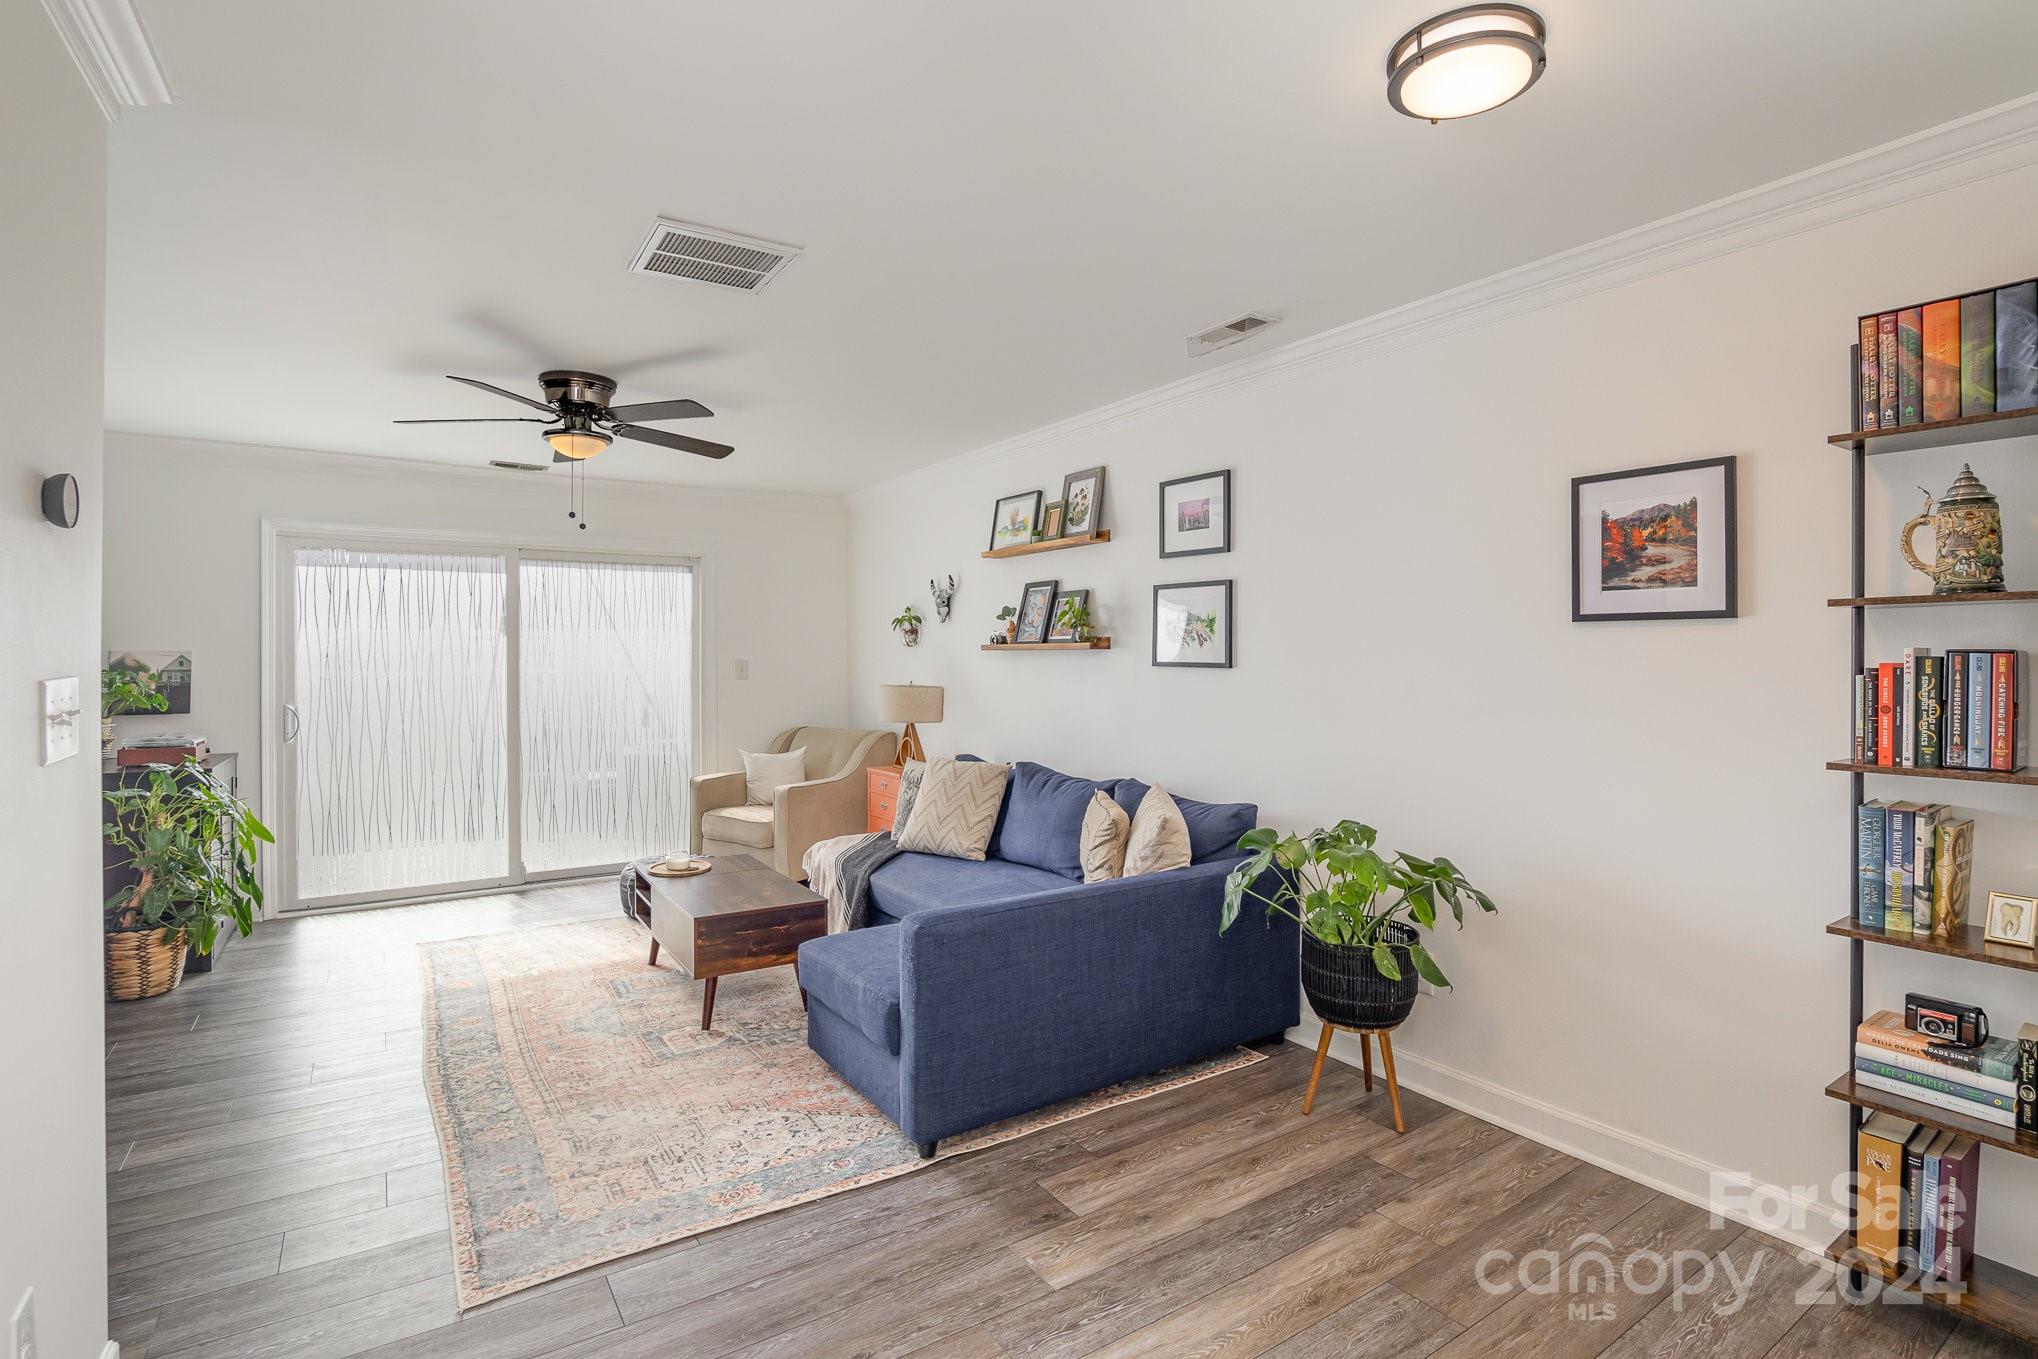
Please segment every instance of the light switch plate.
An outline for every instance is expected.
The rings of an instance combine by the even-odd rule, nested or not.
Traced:
[[[734,667],[734,674],[736,679],[740,681],[749,679],[749,667],[747,659],[736,659]]]

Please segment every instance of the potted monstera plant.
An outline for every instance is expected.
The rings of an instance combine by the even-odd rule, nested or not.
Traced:
[[[259,843],[274,843],[272,834],[221,778],[194,760],[179,766],[146,766],[139,781],[104,793],[114,813],[105,826],[104,837],[119,857],[109,866],[133,869],[136,881],[117,890],[105,903],[107,993],[112,1000],[140,999],[170,991],[181,981],[189,948],[210,956],[223,926],[231,923],[242,936],[249,934],[263,897],[255,869]]]
[[[1302,983],[1312,1009],[1329,1024],[1360,1030],[1392,1029],[1412,1011],[1419,979],[1444,988],[1451,984],[1422,943],[1422,931],[1433,929],[1446,909],[1461,929],[1467,906],[1490,913],[1498,908],[1445,857],[1430,859],[1376,850],[1377,832],[1370,826],[1344,819],[1328,830],[1318,829],[1303,837],[1258,827],[1241,838],[1238,847],[1249,855],[1227,877],[1219,932],[1232,926],[1248,899],[1301,922]]]

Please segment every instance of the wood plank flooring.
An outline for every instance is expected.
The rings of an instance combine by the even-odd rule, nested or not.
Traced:
[[[1332,1063],[1313,1115],[1298,1112],[1311,1054],[1287,1044],[1258,1066],[1111,1110],[881,1184],[720,1230],[460,1314],[455,1303],[443,1176],[421,1080],[419,942],[607,916],[619,909],[613,885],[598,881],[436,904],[267,924],[169,997],[107,1008],[108,1167],[112,1330],[125,1359],[629,1359],[1126,1359],[1130,1356],[1461,1359],[1496,1354],[1553,1359],[1797,1359],[1865,1355],[1966,1359],[2013,1354],[1991,1336],[1914,1307],[1834,1306],[1819,1267],[1755,1232],[1711,1226],[1703,1212],[1409,1092],[1407,1136],[1395,1137],[1383,1092],[1365,1093],[1357,1071]],[[1548,1252],[1567,1269],[1583,1238],[1615,1256],[1641,1248],[1719,1263],[1708,1294],[1684,1298],[1623,1283],[1585,1297],[1525,1287],[1511,1268],[1479,1272],[1488,1252]],[[1750,1286],[1734,1307],[1725,1265]]]

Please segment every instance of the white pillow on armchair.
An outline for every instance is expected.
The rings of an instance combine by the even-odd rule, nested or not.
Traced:
[[[749,805],[770,805],[777,788],[806,781],[806,748],[802,747],[782,754],[740,752],[745,775],[747,801]]]

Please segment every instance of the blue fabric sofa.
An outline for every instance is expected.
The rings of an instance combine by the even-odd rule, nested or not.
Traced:
[[[1103,788],[1130,813],[1147,787],[1135,780],[1084,781],[1029,763],[1014,764],[987,859],[981,863],[908,852],[871,875],[872,926],[806,942],[799,950],[800,979],[809,996],[808,1043],[930,1156],[941,1138],[1286,1030],[1299,1020],[1299,951],[1296,925],[1248,911],[1227,935],[1217,933],[1224,881],[1237,860],[1236,841],[1257,822],[1257,806],[1177,800],[1190,827],[1193,863],[1184,869],[1084,885],[1076,859],[1081,818],[1094,790]]]

